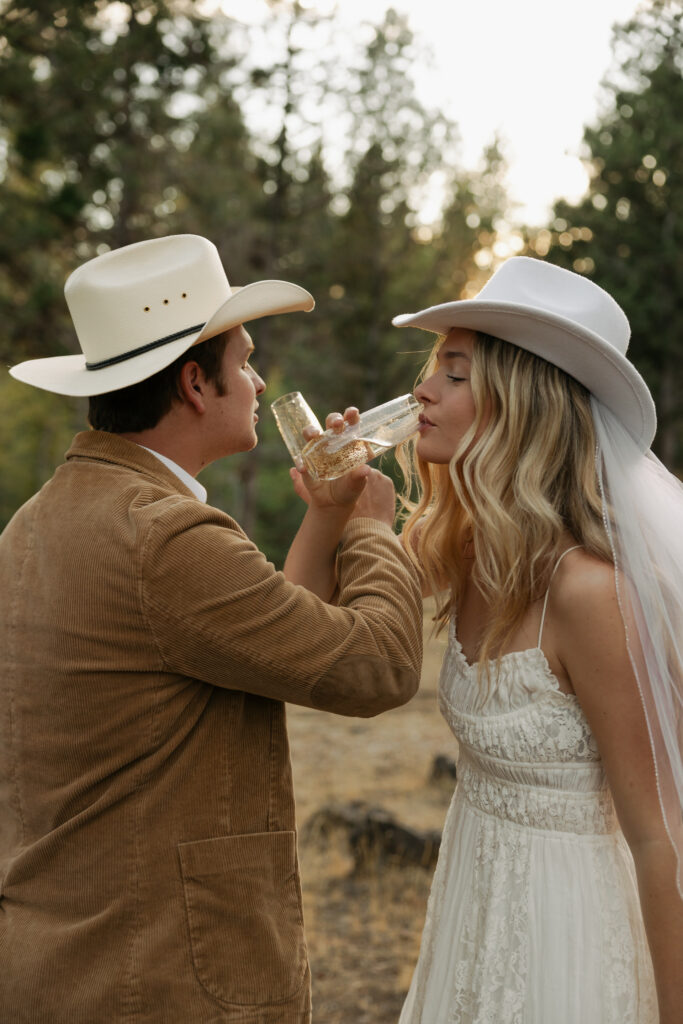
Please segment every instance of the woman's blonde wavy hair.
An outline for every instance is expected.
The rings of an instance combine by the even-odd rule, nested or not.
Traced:
[[[547,361],[503,340],[476,332],[471,369],[471,384],[475,407],[475,420],[448,465],[429,464],[417,457],[414,442],[398,456],[406,483],[402,499],[407,512],[403,535],[409,553],[437,596],[436,620],[440,628],[447,623],[462,598],[467,577],[465,560],[472,565],[473,581],[489,604],[491,614],[478,651],[480,669],[502,654],[530,605],[544,594],[562,545],[562,531],[569,531],[579,545],[609,563],[612,558],[602,516],[602,505],[596,471],[596,441],[588,392],[581,384]],[[444,339],[440,337],[419,379],[430,377],[437,365],[437,352]],[[411,500],[417,484],[418,498]]]

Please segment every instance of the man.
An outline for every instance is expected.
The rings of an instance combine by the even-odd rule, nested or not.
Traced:
[[[417,582],[392,528],[393,490],[383,476],[367,467],[314,490],[285,572],[278,574],[230,516],[208,506],[195,474],[210,461],[254,447],[257,400],[265,385],[248,363],[252,342],[242,324],[266,315],[313,308],[313,298],[299,286],[270,280],[231,290],[214,245],[196,236],[181,234],[128,246],[87,262],[70,276],[64,290],[84,355],[29,361],[10,371],[20,380],[60,393],[90,396],[91,431],[79,434],[54,476],[15,516],[0,538],[0,649],[2,653],[0,784],[0,1016],[3,1021],[60,1024],[251,1022],[284,1024],[310,1020],[310,979],[303,930],[291,776],[283,701],[348,715],[369,716],[409,700],[417,687],[420,658],[421,601]],[[335,607],[290,580],[308,583],[296,549],[317,542],[336,574],[312,587],[327,595],[339,588]]]

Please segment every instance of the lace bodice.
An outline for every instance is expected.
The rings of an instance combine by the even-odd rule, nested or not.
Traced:
[[[618,824],[595,740],[576,696],[562,693],[540,647],[504,655],[488,690],[479,682],[477,667],[467,663],[452,623],[439,683],[439,704],[442,713],[459,742],[458,785],[471,804],[483,811],[529,827],[585,834],[614,832]]]
[[[596,741],[577,698],[562,692],[542,650],[543,615],[536,648],[507,654],[491,667],[491,684],[479,683],[477,666],[468,664],[452,624],[439,682],[439,707],[459,743],[457,785],[443,829],[439,858],[429,898],[420,954],[399,1024],[590,1024],[656,1024],[657,1014],[653,972],[640,911],[633,862],[617,821]]]

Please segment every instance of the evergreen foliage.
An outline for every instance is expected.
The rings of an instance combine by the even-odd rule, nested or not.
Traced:
[[[659,424],[654,449],[668,466],[679,469],[683,462],[683,411],[680,400],[683,384],[683,196],[681,185],[683,174],[683,37],[680,30],[683,7],[678,0],[661,0],[640,12],[636,19],[615,29],[614,51],[621,59],[606,85],[605,109],[598,123],[584,130],[585,161],[590,180],[586,195],[578,205],[557,202],[551,225],[531,238],[532,250],[563,266],[588,276],[614,295],[629,317],[633,335],[628,353],[649,384],[657,403]]]
[[[282,277],[305,285],[316,297],[315,313],[263,319],[248,326],[257,347],[256,367],[267,380],[256,451],[213,465],[202,474],[212,501],[233,515],[279,565],[304,509],[291,490],[288,459],[267,405],[287,390],[301,390],[319,415],[354,404],[365,408],[411,389],[428,340],[421,332],[397,331],[390,323],[395,313],[472,294],[490,272],[499,228],[509,211],[502,183],[506,165],[494,139],[478,172],[460,168],[457,126],[419,101],[411,72],[425,57],[401,15],[389,10],[380,25],[359,25],[355,38],[342,38],[334,20],[295,0],[269,0],[271,16],[265,23],[246,27],[185,0],[0,2],[0,316],[0,358],[5,366],[29,358],[79,351],[63,297],[63,281],[78,264],[99,253],[144,238],[179,232],[201,233],[216,243],[232,284]],[[680,195],[674,187],[681,161],[680,56],[663,3],[655,3],[650,14],[623,30],[622,40],[639,40],[638,62],[631,61],[600,126],[587,134],[593,176],[587,201],[576,209],[558,203],[553,226],[528,240],[538,253],[545,243],[550,258],[594,275],[622,300],[634,323],[634,354],[667,410],[666,384],[680,374],[680,306]],[[0,527],[52,471],[82,420],[82,406],[29,388],[4,375],[0,383],[2,419]],[[443,193],[442,214],[431,224],[420,217],[421,205],[438,176]],[[382,467],[395,472],[389,456]]]

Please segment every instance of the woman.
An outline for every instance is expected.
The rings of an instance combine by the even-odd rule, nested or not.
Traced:
[[[419,957],[399,1024],[680,1024],[682,1009],[683,905],[678,867],[682,848],[680,798],[681,618],[683,503],[680,485],[648,451],[655,429],[654,407],[646,385],[625,356],[629,322],[613,299],[587,279],[537,260],[515,257],[506,261],[474,300],[452,302],[395,318],[394,324],[432,330],[439,338],[415,394],[425,407],[411,462],[421,493],[404,526],[403,540],[437,602],[439,621],[450,630],[439,686],[439,706],[459,742],[458,783],[446,822]]]

